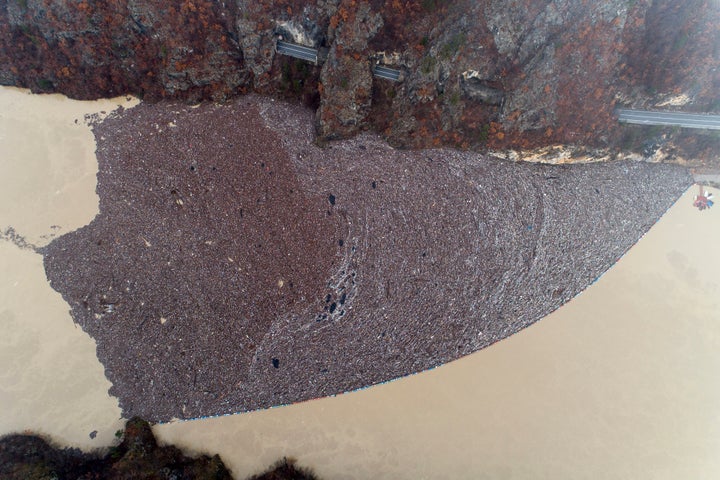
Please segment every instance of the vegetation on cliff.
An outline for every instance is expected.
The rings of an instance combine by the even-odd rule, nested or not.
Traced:
[[[218,455],[211,457],[204,455],[192,459],[173,446],[159,446],[148,423],[137,417],[127,421],[124,432],[117,432],[123,441],[102,454],[84,453],[77,449],[55,447],[39,436],[14,434],[0,438],[0,479],[16,480],[67,479],[90,480],[96,479],[111,480],[142,479],[151,480],[169,479],[184,480],[233,480],[232,476]],[[291,460],[283,459],[265,473],[254,476],[249,480],[315,480],[315,476],[309,472],[296,467]]]
[[[59,91],[77,99],[133,93],[150,100],[170,97],[191,100],[221,100],[249,91],[295,98],[318,109],[317,130],[326,139],[347,137],[365,129],[375,129],[396,146],[415,147],[450,145],[463,148],[526,149],[547,145],[570,144],[612,149],[630,146],[641,153],[648,143],[672,144],[681,155],[710,159],[720,148],[720,141],[712,134],[688,135],[665,129],[650,137],[617,124],[613,113],[616,105],[707,112],[720,111],[717,91],[720,84],[720,9],[710,0],[605,0],[600,2],[553,0],[367,0],[235,0],[231,1],[187,0],[171,5],[161,1],[114,0],[106,2],[55,0],[1,0],[0,5],[0,84],[26,86],[37,92]],[[320,49],[323,60],[317,65],[299,66],[294,60],[275,55],[275,41],[281,37]],[[377,61],[402,71],[402,82],[394,83],[372,77],[370,68]],[[627,138],[642,136],[641,143]]]

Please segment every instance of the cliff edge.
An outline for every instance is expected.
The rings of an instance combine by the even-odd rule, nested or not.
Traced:
[[[445,145],[475,149],[535,151],[543,146],[574,145],[573,157],[593,156],[593,149],[632,150],[645,157],[697,166],[712,166],[720,149],[720,138],[711,132],[618,126],[613,109],[620,106],[718,113],[720,101],[716,93],[720,84],[720,9],[709,0],[606,0],[599,2],[556,0],[368,0],[240,0],[222,1],[200,0],[176,2],[121,0],[99,2],[60,0],[0,0],[0,84],[32,88],[33,92],[60,92],[74,98],[87,99],[131,93],[149,100],[168,98],[222,101],[250,91],[299,100],[317,109],[317,131],[321,140],[345,138],[367,129],[378,131],[393,145],[412,148]],[[321,59],[315,64],[277,54],[275,46],[278,38],[319,49]],[[372,76],[372,66],[380,64],[400,71],[400,81],[394,82]]]

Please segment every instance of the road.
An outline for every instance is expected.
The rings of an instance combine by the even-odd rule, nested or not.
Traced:
[[[278,41],[276,47],[277,52],[286,55],[315,63],[318,61],[318,50],[312,48],[297,44],[280,41]]]
[[[399,70],[389,68],[377,65],[373,69],[373,74],[379,78],[381,78],[393,81],[399,81],[400,74]]]
[[[710,129],[715,129],[720,130],[720,115],[714,115],[694,114],[674,112],[658,112],[637,110],[621,109],[617,109],[618,121],[626,123],[648,125],[667,125],[678,126],[687,128]]]

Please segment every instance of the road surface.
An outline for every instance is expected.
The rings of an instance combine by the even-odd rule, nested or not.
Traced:
[[[318,61],[318,50],[312,48],[297,44],[280,41],[278,41],[276,47],[277,52],[286,55],[315,63]]]
[[[376,65],[373,69],[373,73],[376,77],[385,79],[393,81],[399,81],[400,71],[398,70]]]
[[[658,112],[637,110],[619,109],[616,112],[620,122],[645,125],[667,125],[678,126],[686,128],[715,129],[720,130],[720,115],[714,115],[694,114],[674,112]]]

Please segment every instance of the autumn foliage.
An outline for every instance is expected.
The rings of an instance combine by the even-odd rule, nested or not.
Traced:
[[[19,0],[7,2],[0,12],[0,83],[26,86],[40,92],[58,91],[79,99],[132,93],[150,100],[171,98],[223,100],[250,90],[297,100],[320,110],[319,121],[323,131],[346,137],[366,128],[380,132],[395,145],[409,147],[446,145],[477,149],[530,148],[555,144],[574,144],[610,148],[638,142],[624,140],[626,129],[618,124],[613,111],[619,104],[656,109],[667,97],[687,95],[689,99],[677,109],[718,113],[720,82],[720,11],[712,0],[636,0],[603,10],[603,2],[464,0],[340,0],[336,2],[293,0],[256,0],[238,3],[207,0],[159,1]],[[317,45],[329,59],[326,64],[312,65],[274,55],[274,30],[284,22],[318,27]],[[395,55],[405,78],[398,84],[369,77],[371,63],[379,51]],[[475,70],[483,87],[500,93],[503,102],[485,102],[469,93],[461,75]],[[689,149],[709,156],[708,141],[692,141],[684,134]],[[249,25],[241,35],[238,25]],[[511,39],[512,47],[498,45]]]

